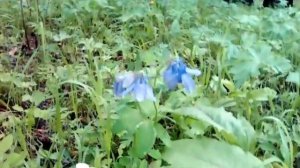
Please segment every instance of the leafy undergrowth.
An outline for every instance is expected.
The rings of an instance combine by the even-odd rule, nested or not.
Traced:
[[[33,1],[1,0],[0,5],[0,122],[0,164],[2,168],[13,167],[74,167],[75,163],[84,162],[92,167],[137,168],[152,167],[193,168],[204,167],[211,168],[296,167],[298,162],[300,139],[300,96],[300,11],[296,8],[261,9],[258,3],[251,7],[235,4],[228,5],[220,0],[172,0],[95,0],[77,1],[71,0]],[[134,96],[128,95],[120,99],[114,95],[113,86],[117,75],[126,71],[143,72],[149,79],[149,86],[153,88],[155,100],[136,101]],[[183,81],[176,89],[170,90],[164,82],[163,75],[171,60],[179,55],[188,67],[198,69],[202,72],[200,76],[193,76],[196,88],[190,93],[182,86],[191,86]]]

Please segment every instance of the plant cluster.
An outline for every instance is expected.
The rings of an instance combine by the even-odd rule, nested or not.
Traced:
[[[218,0],[86,0],[82,1],[68,0],[1,0],[0,5],[0,162],[1,168],[20,167],[62,167],[87,166],[99,168],[149,168],[169,167],[174,168],[213,167],[232,168],[275,167],[290,168],[299,165],[300,137],[300,46],[300,11],[297,7],[298,2],[294,1],[295,7],[273,9],[269,8],[260,8],[257,0],[252,7]]]

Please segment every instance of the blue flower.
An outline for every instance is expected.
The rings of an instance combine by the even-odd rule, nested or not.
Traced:
[[[178,84],[183,84],[184,87],[186,91],[190,93],[194,91],[195,89],[195,83],[191,76],[192,75],[198,76],[201,75],[201,71],[197,69],[192,69],[188,68],[181,58],[179,58],[177,59],[172,61],[169,65],[165,71],[163,75],[164,81],[167,86],[170,90],[172,90],[176,88]]]
[[[135,78],[135,74],[132,72],[127,72],[123,74],[119,74],[116,76],[116,80],[114,84],[114,93],[116,97],[120,97],[122,98],[132,91],[133,90],[133,86]]]
[[[136,74],[132,72],[127,72],[127,73],[119,75],[116,76],[116,80],[114,84],[114,93],[116,97],[122,98],[128,94],[131,93],[136,100],[140,102],[148,99],[149,100],[155,101],[155,97],[154,96],[152,87],[148,84],[148,78],[143,74]]]
[[[138,74],[140,75],[137,75],[134,85],[133,92],[132,92],[136,100],[140,102],[144,100],[150,100],[155,101],[155,97],[154,96],[152,87],[148,84],[148,78],[142,74]]]

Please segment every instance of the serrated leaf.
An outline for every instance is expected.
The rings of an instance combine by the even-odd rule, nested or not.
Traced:
[[[199,139],[201,140],[191,139],[185,139],[179,140],[172,142],[171,147],[166,149],[166,150],[163,154],[163,159],[172,165],[167,167],[174,168],[197,168],[201,167],[206,168],[259,168],[263,168],[264,166],[261,160],[260,160],[248,152],[243,151],[242,149],[236,146],[228,144],[224,142],[218,141],[214,139],[204,138]]]
[[[36,104],[34,105],[39,105],[40,103],[46,99],[46,97],[45,93],[43,93],[39,91],[34,91],[32,94],[32,101]]]
[[[37,108],[34,108],[30,110],[33,110],[33,114],[35,118],[40,118],[46,120],[48,120],[51,116],[51,112],[48,110],[44,110]]]
[[[289,60],[281,56],[275,55],[272,51],[272,47],[271,47],[265,42],[258,42],[251,46],[247,46],[251,44],[249,44],[245,46],[244,50],[240,51],[237,55],[232,58],[227,60],[230,67],[229,71],[233,74],[233,77],[237,85],[241,86],[245,82],[251,78],[249,77],[258,77],[261,73],[261,69],[265,69],[269,72],[276,73],[284,73],[288,72],[291,68],[292,67]]]
[[[229,61],[232,66],[231,65],[230,71],[233,75],[234,80],[235,80],[237,85],[239,86],[243,84],[246,81],[250,79],[250,77],[257,76],[260,74],[259,68],[261,64],[259,58],[255,56],[251,57],[251,56],[244,52],[240,52],[238,58],[235,58]]]

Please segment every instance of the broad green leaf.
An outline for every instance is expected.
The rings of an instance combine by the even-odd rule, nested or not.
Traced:
[[[298,72],[290,72],[286,80],[288,82],[294,83],[298,85],[299,87],[300,85],[300,71],[296,71]]]
[[[259,75],[260,73],[259,69],[261,64],[259,58],[256,56],[252,56],[246,52],[240,52],[239,55],[239,57],[234,58],[230,60],[230,64],[233,66],[230,69],[230,71],[233,75],[234,80],[235,80],[237,85],[239,86],[243,84],[246,81],[250,79],[250,77],[255,77]]]
[[[224,108],[207,107],[200,104],[198,108],[194,107],[188,107],[173,111],[172,113],[181,114],[179,115],[188,116],[194,118],[207,123],[214,127],[216,129],[223,135],[226,140],[232,143],[237,144],[246,150],[252,150],[256,142],[256,134],[254,129],[248,121],[243,118],[238,119],[233,116],[232,113],[225,111]]]
[[[242,51],[237,53],[237,55],[232,58],[227,60],[230,67],[229,71],[233,74],[233,77],[236,83],[240,86],[252,77],[258,77],[261,73],[261,69],[265,69],[269,72],[276,73],[285,73],[289,71],[292,67],[290,62],[287,58],[277,55],[272,52],[272,48],[267,43],[262,41],[258,41],[258,42],[253,44],[253,46],[247,46],[251,44],[245,45]]]
[[[155,115],[155,108],[153,102],[154,101],[144,101],[139,103],[141,110],[142,113],[148,117],[153,118]]]
[[[22,162],[23,164],[25,157],[26,159],[26,152],[22,152],[20,153],[12,153],[7,156],[7,160],[6,161],[10,166],[11,167],[17,167],[21,165],[22,165]]]
[[[113,126],[113,132],[117,134],[126,131],[127,135],[132,135],[135,131],[139,123],[141,123],[144,119],[144,118],[140,112],[138,110],[126,107],[124,108],[123,108],[118,112],[119,114],[119,119],[117,120],[116,121]]]
[[[261,160],[260,160],[248,152],[243,151],[242,149],[236,146],[220,141],[214,139],[204,138],[198,139],[187,139],[177,140],[172,143],[170,148],[167,148],[163,154],[163,159],[169,163],[171,168],[232,168],[263,168],[264,166]]]
[[[10,149],[13,143],[13,136],[10,134],[9,134],[0,141],[0,156],[3,156],[4,153]]]
[[[140,157],[142,157],[149,152],[152,148],[155,142],[156,137],[156,133],[155,131],[153,122],[149,120],[146,120],[140,124],[135,133],[133,143],[132,150],[135,156]]]

